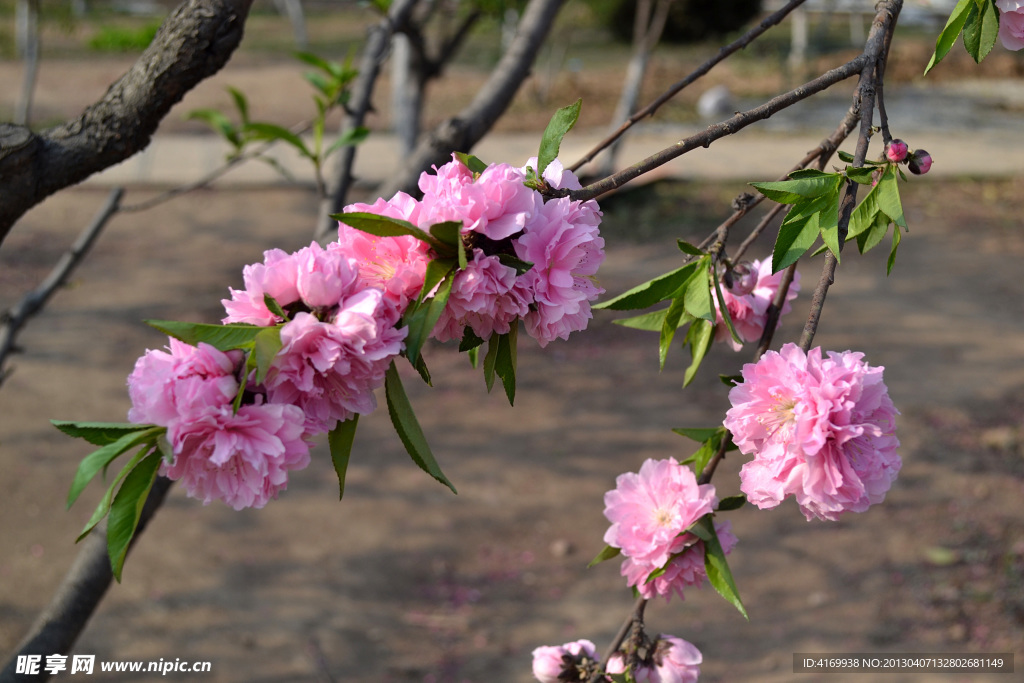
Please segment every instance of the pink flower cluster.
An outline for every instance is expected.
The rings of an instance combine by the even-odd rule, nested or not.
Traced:
[[[638,683],[696,683],[699,677],[702,654],[694,645],[683,639],[677,637],[661,634],[653,645],[653,650],[648,659],[633,668],[632,677]],[[611,656],[606,666],[606,672],[613,675],[625,673],[627,668],[627,659],[621,651]]]
[[[663,460],[646,459],[638,473],[624,473],[616,479],[616,488],[604,494],[605,515],[612,524],[603,538],[608,545],[620,549],[624,559],[620,572],[646,599],[662,594],[668,601],[675,592],[682,598],[684,586],[700,586],[706,578],[703,543],[687,529],[702,517],[713,512],[718,502],[714,486],[710,484],[698,485],[694,473],[671,457]],[[724,551],[730,552],[737,542],[729,522],[715,525]],[[651,579],[651,574],[663,569],[662,573]]]
[[[732,404],[724,422],[742,452],[755,457],[740,470],[741,488],[750,502],[763,509],[776,507],[787,495],[793,495],[808,520],[815,518],[837,520],[844,511],[862,512],[872,504],[881,502],[901,468],[895,429],[896,410],[888,394],[881,367],[870,367],[858,352],[829,353],[825,358],[818,347],[806,354],[791,342],[777,352],[769,351],[755,364],[746,364],[742,369],[743,382],[731,389],[729,397]]]
[[[762,336],[767,320],[767,310],[779,290],[784,272],[772,274],[770,258],[737,265],[733,272],[732,286],[722,286],[722,294],[731,320],[739,338],[744,342],[758,342]],[[715,341],[727,342],[738,352],[743,347],[733,339],[722,315],[717,296],[713,296],[713,300],[716,311]],[[800,290],[800,273],[795,272],[779,317],[791,310],[791,301],[796,298]]]
[[[357,414],[371,412],[377,406],[373,391],[382,385],[387,366],[402,351],[406,328],[395,328],[400,316],[395,293],[378,287],[373,279],[364,275],[339,243],[323,248],[315,243],[292,254],[273,249],[265,253],[263,263],[247,266],[243,272],[245,290],[231,290],[231,298],[223,301],[227,314],[223,323],[245,323],[263,327],[280,326],[281,348],[274,357],[261,384],[257,384],[240,351],[224,353],[202,342],[196,348],[171,338],[169,352],[150,350],[138,361],[127,383],[133,404],[128,420],[165,426],[173,460],[162,465],[161,473],[172,479],[181,479],[189,495],[209,502],[217,497],[238,509],[263,506],[287,485],[287,472],[308,465],[310,438]],[[236,411],[234,403],[240,389],[244,398]],[[266,297],[277,304],[272,311]]]
[[[522,318],[527,332],[543,346],[557,338],[566,339],[572,331],[584,329],[591,317],[590,302],[604,292],[593,279],[604,257],[603,242],[598,230],[601,214],[596,203],[559,198],[545,202],[541,193],[526,186],[527,168],[537,164],[533,158],[524,169],[498,163],[475,175],[455,156],[452,161],[420,177],[419,186],[424,198],[418,201],[401,192],[388,201],[346,207],[345,212],[360,211],[404,219],[425,230],[435,224],[448,221],[462,222],[461,237],[467,249],[467,266],[456,273],[448,302],[432,335],[439,340],[462,339],[467,328],[481,339],[509,332],[513,322]],[[384,243],[415,238],[375,238],[376,252],[356,255],[362,272],[374,273],[379,283],[390,273],[403,278],[397,286],[386,285],[386,291],[400,291],[406,300],[417,293],[411,272],[424,267],[429,257],[425,252],[413,252],[411,247],[380,247]],[[580,189],[579,181],[556,160],[547,167],[542,178],[553,188]],[[339,227],[342,244],[356,239],[352,229],[343,224]],[[522,273],[507,262],[516,259],[533,265]]]

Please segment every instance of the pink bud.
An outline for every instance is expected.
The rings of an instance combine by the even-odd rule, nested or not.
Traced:
[[[906,158],[908,151],[908,147],[906,143],[900,139],[894,139],[889,142],[886,148],[885,154],[887,159],[892,162],[901,162]]]
[[[757,284],[758,278],[758,271],[752,268],[748,262],[740,262],[734,266],[724,279],[727,287],[731,294],[735,296],[743,296],[751,293]]]
[[[932,165],[932,158],[930,154],[924,150],[915,150],[912,154],[908,163],[908,167],[911,173],[920,175],[928,172]]]

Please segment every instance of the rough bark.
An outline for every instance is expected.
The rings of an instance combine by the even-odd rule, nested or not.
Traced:
[[[160,28],[153,42],[125,74],[109,88],[102,98],[85,109],[79,117],[37,134],[23,127],[5,123],[0,126],[0,242],[15,222],[29,209],[53,193],[132,156],[146,147],[162,118],[194,86],[220,69],[238,46],[252,0],[186,0],[173,11]]]

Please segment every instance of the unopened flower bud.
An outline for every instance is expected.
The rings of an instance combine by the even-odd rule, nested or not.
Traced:
[[[724,279],[727,287],[731,294],[738,296],[743,296],[751,293],[757,285],[758,277],[758,272],[747,262],[740,262],[733,267],[726,275]]]
[[[908,147],[906,143],[900,139],[893,139],[888,144],[885,151],[886,158],[890,161],[895,163],[903,161],[906,157],[908,152]]]
[[[920,175],[928,172],[932,165],[932,158],[930,154],[924,150],[915,150],[912,154],[908,163],[908,167],[911,173]]]

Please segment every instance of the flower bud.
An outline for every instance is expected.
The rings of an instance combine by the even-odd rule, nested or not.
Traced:
[[[908,147],[906,143],[900,139],[892,139],[886,147],[885,154],[886,158],[891,162],[901,162],[907,157]]]
[[[908,167],[911,173],[920,175],[928,172],[932,165],[932,158],[930,154],[924,150],[915,150],[912,154],[908,163]]]
[[[724,280],[729,292],[735,296],[743,296],[751,293],[757,285],[758,277],[758,271],[750,266],[750,262],[740,262],[727,272]]]

